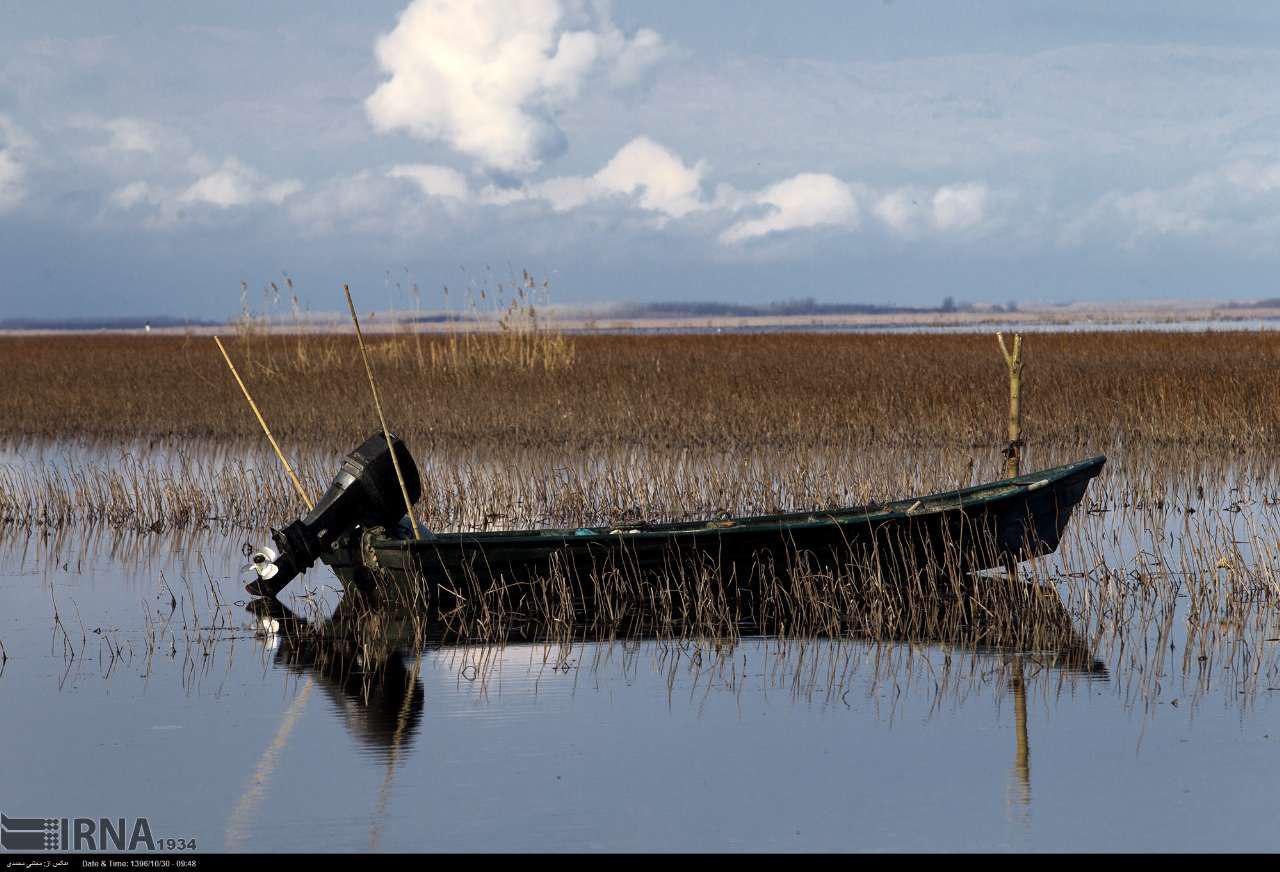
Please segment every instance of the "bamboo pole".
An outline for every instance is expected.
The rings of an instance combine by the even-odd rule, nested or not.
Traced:
[[[296,724],[304,710],[315,679],[309,674],[306,682],[285,713],[271,744],[265,749],[251,773],[245,788],[230,817],[224,843],[226,851],[240,850],[248,834],[248,825],[266,793],[282,752],[285,748]]]
[[[313,502],[307,494],[297,476],[281,450],[264,419],[245,384],[238,373],[219,337],[213,336],[214,340],[235,379],[263,430],[276,455],[283,466],[297,492],[310,512],[314,507]]]
[[[351,294],[348,285],[344,284],[343,288],[355,328],[358,343],[368,378],[375,406],[388,448],[391,454],[393,465],[411,524],[415,539],[421,538],[407,488],[385,419],[374,377]]]
[[[1005,477],[1010,478],[1016,477],[1020,471],[1021,451],[1023,444],[1021,437],[1021,379],[1023,364],[1021,334],[1014,334],[1011,352],[1006,346],[1002,332],[997,332],[996,337],[1009,373],[1010,383],[1010,407],[1008,423],[1008,445],[1004,451],[1005,463]]]

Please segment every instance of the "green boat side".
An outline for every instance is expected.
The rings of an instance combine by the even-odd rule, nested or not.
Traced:
[[[613,567],[641,573],[660,573],[679,563],[718,561],[725,569],[746,569],[763,557],[779,565],[802,553],[835,567],[869,563],[910,573],[912,566],[954,562],[959,544],[965,571],[1000,567],[1055,551],[1075,506],[1082,500],[1089,481],[1100,473],[1106,458],[1098,457],[980,485],[885,503],[827,510],[648,525],[626,524],[600,527],[444,533],[414,539],[403,526],[398,536],[376,527],[351,531],[322,557],[347,584],[368,582],[368,570],[415,577],[455,587],[537,580],[554,565],[582,576]]]
[[[1100,472],[1106,461],[1105,456],[1099,455],[1076,462],[993,482],[917,497],[910,497],[886,503],[826,510],[736,517],[713,520],[656,524],[630,524],[577,528],[550,528],[498,531],[469,531],[429,534],[418,540],[400,536],[376,535],[368,543],[374,547],[405,547],[411,550],[430,549],[443,543],[467,541],[480,545],[535,546],[549,539],[581,541],[647,538],[670,539],[673,535],[703,534],[710,530],[748,534],[776,534],[780,529],[799,530],[830,525],[871,524],[918,518],[931,514],[962,509],[971,510],[1071,480],[1090,480]]]

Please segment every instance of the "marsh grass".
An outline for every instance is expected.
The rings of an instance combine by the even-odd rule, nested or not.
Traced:
[[[370,335],[378,376],[395,428],[414,450],[490,447],[595,450],[623,447],[734,452],[764,446],[842,450],[902,446],[986,447],[999,443],[1007,417],[1007,373],[990,335],[752,335],[576,336],[570,363],[549,368],[520,366],[419,367],[414,342],[421,341],[424,359],[449,357],[464,337]],[[1029,446],[1081,449],[1183,445],[1233,451],[1274,448],[1280,438],[1276,372],[1280,362],[1280,332],[1227,334],[1040,334],[1027,338],[1023,435]],[[256,427],[209,336],[80,336],[7,337],[0,341],[0,366],[10,379],[0,401],[0,435],[12,439],[132,441],[257,440]],[[361,441],[373,420],[354,336],[265,334],[251,355],[233,342],[228,347],[283,444],[340,451]],[[299,346],[312,349],[307,366],[284,366]]]
[[[660,518],[846,505],[949,488],[999,476],[991,460],[1005,419],[1006,376],[989,336],[577,336],[571,361],[558,366],[527,366],[517,340],[512,365],[436,366],[420,363],[466,347],[467,338],[415,336],[370,337],[391,423],[426,469],[428,525],[448,529],[581,524],[631,515]],[[257,425],[207,337],[58,336],[0,339],[0,363],[11,375],[10,390],[0,395],[0,432],[21,459],[43,444],[123,446],[137,458],[65,468],[39,463],[13,463],[0,470],[0,517],[12,523],[56,524],[95,521],[145,528],[217,522],[253,526],[296,513],[271,463],[261,463]],[[1280,334],[1041,334],[1028,339],[1024,428],[1030,468],[1098,451],[1157,454],[1177,465],[1196,455],[1266,456],[1280,435],[1275,373],[1280,357]],[[308,466],[312,493],[324,488],[339,455],[368,436],[374,418],[353,337],[266,334],[258,342],[284,348],[276,357],[258,347],[248,382],[280,440]],[[220,465],[181,459],[209,453],[254,459]]]
[[[884,584],[872,567],[789,567],[786,586],[768,577],[748,610],[693,566],[640,594],[623,578],[587,579],[599,608],[583,610],[583,580],[551,575],[536,591],[473,592],[454,610],[412,601],[407,613],[424,615],[406,645],[453,644],[460,662],[481,682],[510,638],[537,639],[551,668],[569,664],[588,641],[596,658],[629,635],[653,639],[666,662],[698,665],[709,681],[741,681],[733,653],[748,635],[764,632],[779,641],[777,680],[788,670],[806,694],[847,673],[847,657],[912,661],[905,674],[963,692],[975,682],[1008,682],[1013,660],[1046,694],[1064,686],[1062,663],[1081,659],[1050,643],[1069,625],[1090,657],[1108,664],[1115,690],[1135,705],[1154,706],[1174,695],[1194,701],[1226,685],[1243,705],[1277,684],[1275,608],[1280,598],[1280,475],[1274,456],[1280,422],[1275,396],[1280,334],[1039,334],[1025,339],[1024,467],[1031,470],[1105,450],[1112,459],[1078,511],[1058,554],[1026,566],[1016,586],[998,578],[976,592],[946,577],[948,596]],[[580,336],[564,364],[435,364],[452,338],[401,332],[373,337],[379,380],[393,428],[406,438],[424,473],[421,518],[436,531],[609,524],[624,520],[661,521],[854,505],[998,479],[1007,410],[1007,374],[990,336]],[[297,497],[260,442],[255,423],[207,337],[13,337],[0,342],[0,362],[12,376],[0,428],[17,459],[0,467],[1,538],[58,537],[81,526],[142,543],[156,536],[251,536],[300,513]],[[373,417],[352,337],[253,332],[238,364],[252,359],[250,386],[313,495],[328,484],[340,455],[372,432]],[[191,657],[193,679],[244,632],[207,583],[165,581],[169,589],[141,642],[114,631],[104,640],[81,633],[73,613],[56,604],[55,641],[82,666],[97,654],[107,671],[141,656]],[[353,631],[370,655],[386,642],[387,615],[372,606]],[[910,660],[917,643],[975,652],[967,661]],[[308,609],[324,597],[304,578]],[[1029,591],[1053,591],[1055,606]]]
[[[1081,683],[1101,683],[1126,705],[1151,714],[1175,700],[1189,713],[1207,699],[1245,710],[1280,683],[1276,607],[1280,602],[1280,477],[1265,458],[1173,463],[1172,456],[1144,453],[1109,466],[1079,510],[1058,553],[1021,567],[1018,578],[956,576],[946,566],[932,567],[933,581],[885,579],[871,566],[818,567],[795,560],[784,574],[761,571],[750,601],[719,584],[712,566],[676,567],[662,578],[572,578],[558,572],[524,585],[458,589],[464,600],[433,599],[415,588],[348,596],[322,573],[305,575],[285,599],[306,622],[269,629],[246,624],[233,571],[241,538],[216,529],[175,528],[161,533],[93,528],[11,528],[0,539],[4,560],[30,550],[33,562],[63,567],[104,558],[137,566],[140,581],[143,627],[103,626],[90,615],[79,616],[72,595],[52,594],[51,646],[66,658],[68,674],[132,670],[146,676],[164,663],[179,670],[184,687],[219,686],[246,637],[279,635],[298,670],[350,677],[371,700],[384,690],[378,664],[394,656],[444,658],[463,684],[481,692],[518,658],[553,675],[619,667],[663,670],[672,681],[730,692],[761,683],[817,704],[848,705],[851,694],[895,717],[896,698],[921,693],[945,707],[979,693],[1001,696],[1017,681],[1032,699],[1076,693]],[[202,554],[183,572],[164,572],[157,542],[166,554]],[[924,477],[947,467],[925,465]]]
[[[393,282],[388,271],[387,288],[396,287],[392,297],[409,294],[413,301],[413,310],[385,313],[382,320],[367,324],[383,335],[369,350],[385,366],[420,376],[428,374],[458,380],[477,373],[546,372],[570,367],[575,360],[576,341],[538,315],[550,305],[549,280],[537,281],[527,270],[507,282],[466,283],[461,312],[452,310],[449,287],[443,288],[444,313],[433,317],[423,314],[421,290],[416,283]],[[315,320],[305,308],[289,275],[283,274],[284,287],[271,280],[263,286],[261,309],[251,307],[248,283],[241,283],[241,313],[230,325],[235,335],[234,347],[247,373],[266,380],[287,380],[296,376],[333,376],[351,363],[346,345],[335,335],[313,331]],[[424,338],[421,327],[428,322],[441,320],[454,328],[434,342]],[[289,296],[289,316],[278,313],[283,294]],[[374,322],[374,313],[368,312],[368,322]]]
[[[498,282],[490,313],[483,311],[480,304],[486,299],[485,289],[467,291],[467,319],[472,325],[495,324],[494,330],[454,330],[443,340],[430,344],[424,355],[421,332],[413,332],[415,359],[420,372],[429,360],[431,369],[461,377],[476,372],[552,372],[569,368],[575,363],[576,342],[559,330],[539,320],[539,309],[549,304],[549,281],[538,284],[526,270],[510,289]]]

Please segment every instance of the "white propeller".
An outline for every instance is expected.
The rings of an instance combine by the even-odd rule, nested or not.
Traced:
[[[279,569],[275,562],[280,555],[270,546],[264,546],[252,553],[250,557],[251,563],[243,567],[242,571],[252,569],[262,580],[268,580],[272,578],[278,573]]]

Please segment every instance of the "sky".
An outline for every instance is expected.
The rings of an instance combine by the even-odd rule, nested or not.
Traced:
[[[0,0],[0,318],[129,316],[230,317],[287,274],[306,308],[338,311],[345,281],[366,308],[411,306],[415,284],[426,308],[440,304],[442,291],[508,282],[524,270],[549,281],[554,302],[649,301],[764,302],[809,297],[825,301],[936,306],[944,297],[980,302],[1145,299],[1251,299],[1280,295],[1280,6],[1265,3],[850,0],[783,3],[535,0],[99,4]]]

